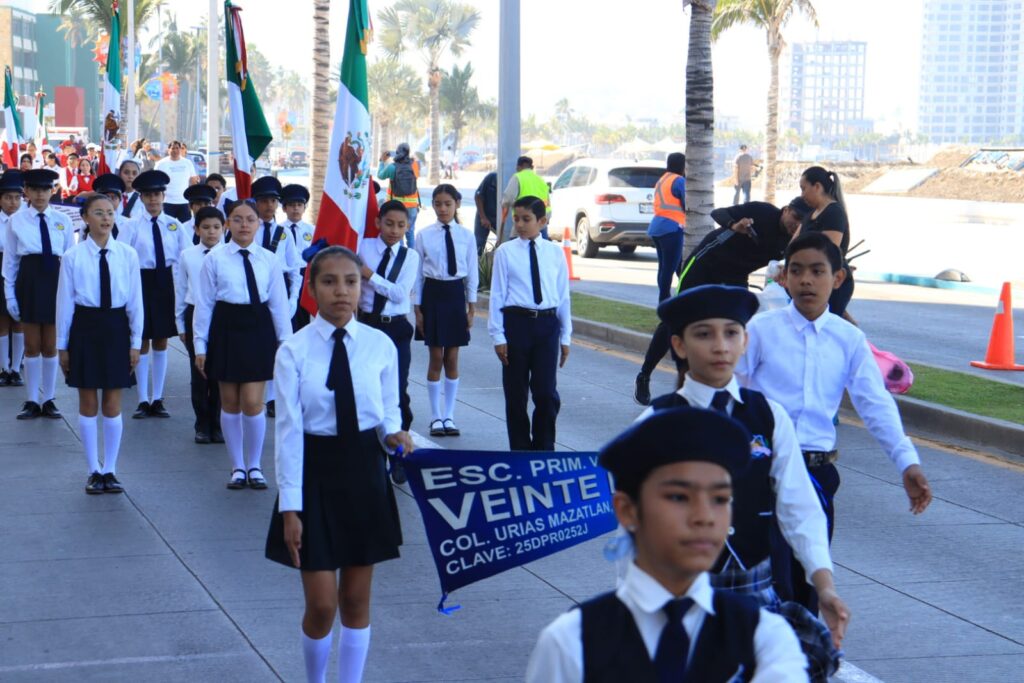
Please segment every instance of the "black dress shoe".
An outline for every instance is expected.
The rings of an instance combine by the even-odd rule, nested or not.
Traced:
[[[94,472],[90,475],[85,488],[86,493],[91,495],[104,493],[105,489],[104,476],[98,472]]]
[[[407,483],[407,475],[400,458],[389,454],[388,458],[390,462],[391,470],[390,474],[392,482],[396,485],[401,485]]]
[[[212,443],[217,443],[219,444],[224,443],[224,437],[222,432],[218,429],[212,432],[210,436]]]
[[[266,418],[276,418],[276,412],[275,401],[271,400],[266,403]]]
[[[133,419],[144,419],[150,416],[150,404],[144,401],[139,403],[136,412],[132,416]]]
[[[102,475],[105,493],[124,493],[124,488],[113,473],[107,473]]]
[[[20,375],[20,373],[16,371],[11,371],[8,376],[8,386],[23,386],[24,382]]]
[[[27,401],[23,404],[22,411],[17,416],[17,420],[28,420],[40,417],[42,411],[40,405],[33,401]]]
[[[212,441],[211,436],[207,432],[201,431],[196,431],[194,439],[195,443],[200,444],[210,444]]]
[[[53,399],[51,399],[46,401],[42,404],[41,411],[42,416],[51,419],[61,419],[62,415],[56,406]]]
[[[162,399],[156,399],[150,404],[149,413],[150,417],[163,418],[169,418],[170,416],[163,404]]]
[[[8,386],[10,382],[10,373],[5,370],[0,372],[0,387]]]
[[[635,401],[641,405],[647,406],[651,404],[650,383],[650,377],[641,372],[636,376],[634,397]]]

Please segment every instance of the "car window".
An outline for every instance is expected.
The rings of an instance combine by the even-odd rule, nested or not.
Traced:
[[[588,185],[595,175],[595,169],[581,166],[576,168],[577,169],[570,186],[577,187]]]
[[[562,173],[553,185],[552,189],[555,190],[566,187],[568,186],[573,175],[577,167],[571,167]]]
[[[609,187],[625,187],[647,189],[655,187],[658,180],[664,173],[663,169],[648,167],[625,167],[608,170]]]

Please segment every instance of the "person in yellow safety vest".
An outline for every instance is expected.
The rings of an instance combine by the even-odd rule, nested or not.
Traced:
[[[548,217],[551,215],[550,192],[547,182],[533,170],[533,159],[527,156],[522,156],[517,159],[516,172],[510,179],[502,195],[502,210],[501,225],[504,226],[512,206],[519,198],[526,196],[536,196],[544,201]],[[546,227],[541,230],[542,237],[548,240],[548,234]]]
[[[654,216],[649,225],[647,233],[652,239],[657,250],[658,260],[657,282],[659,293],[659,302],[671,297],[672,274],[678,273],[682,259],[684,235],[683,231],[686,223],[685,204],[685,155],[677,152],[668,155],[666,163],[666,171],[655,185],[653,206]]]
[[[408,230],[406,234],[406,241],[409,249],[413,248],[415,244],[415,224],[419,209],[421,205],[417,180],[420,174],[420,166],[418,160],[411,155],[408,143],[402,143],[398,144],[392,160],[392,152],[385,151],[381,157],[377,175],[378,180],[390,180],[387,192],[387,200],[398,200],[405,206],[408,212]]]

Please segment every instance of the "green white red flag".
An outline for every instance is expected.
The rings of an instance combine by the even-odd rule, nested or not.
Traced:
[[[226,70],[228,81],[228,96],[231,124],[236,190],[239,199],[251,198],[251,187],[255,170],[255,160],[259,158],[273,139],[257,95],[248,67],[245,41],[240,14],[242,9],[225,0],[226,51]]]
[[[4,113],[4,130],[0,147],[0,155],[6,165],[10,168],[18,168],[19,145],[22,141],[22,124],[13,90],[11,68],[5,66],[4,79],[4,97],[3,101]]]
[[[45,101],[46,97],[44,93],[40,91],[36,95],[36,126],[34,138],[37,148],[41,151],[43,145],[48,144],[48,136],[44,121],[45,115]]]
[[[118,146],[117,135],[120,119],[122,86],[120,20],[118,0],[112,0],[112,17],[103,85],[103,104],[101,108],[101,135],[102,153],[100,157],[98,174],[110,173],[117,168]]]

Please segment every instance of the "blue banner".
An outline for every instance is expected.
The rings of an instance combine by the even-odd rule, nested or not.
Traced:
[[[420,509],[443,592],[448,592],[560,551],[614,530],[617,525],[611,502],[613,489],[609,472],[597,465],[597,453],[561,452],[514,452],[417,449],[404,462],[409,484]]]

